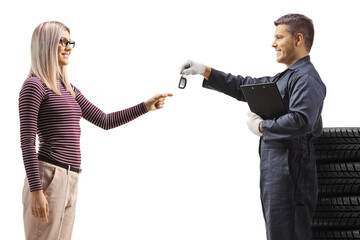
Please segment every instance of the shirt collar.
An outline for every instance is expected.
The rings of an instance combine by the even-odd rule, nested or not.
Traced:
[[[290,66],[288,68],[292,70],[294,70],[304,65],[305,64],[310,63],[310,56],[308,56],[310,55],[306,56],[298,60]]]

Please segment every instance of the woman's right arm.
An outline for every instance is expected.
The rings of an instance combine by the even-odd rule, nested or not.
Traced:
[[[38,159],[37,157],[35,141],[36,141],[37,123],[38,115],[41,103],[45,93],[45,89],[40,80],[35,78],[28,78],[24,83],[20,92],[19,99],[20,134],[22,152],[25,169],[31,192],[31,209],[33,216],[41,222],[47,222],[48,220],[49,208],[47,200],[43,193],[40,179]]]
[[[36,141],[37,125],[38,115],[40,107],[43,97],[45,93],[45,89],[39,79],[35,78],[28,78],[24,83],[20,92],[19,99],[19,106],[20,128],[20,134],[21,146],[24,164],[26,173],[30,187],[31,192],[42,189],[40,178],[38,161],[35,142]]]
[[[149,110],[144,102],[141,103],[129,108],[122,110],[110,113],[105,113],[99,108],[89,101],[76,87],[72,85],[74,91],[76,95],[75,99],[78,103],[82,111],[82,117],[97,126],[103,129],[108,130],[122,125],[127,123],[148,112]]]

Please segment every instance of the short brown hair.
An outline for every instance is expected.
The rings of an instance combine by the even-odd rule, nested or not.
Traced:
[[[314,28],[313,23],[311,19],[303,15],[299,14],[287,14],[274,21],[275,26],[277,26],[281,24],[283,24],[287,25],[287,29],[290,33],[293,38],[296,34],[301,33],[303,36],[305,40],[305,44],[306,50],[310,52],[313,43],[314,35]]]

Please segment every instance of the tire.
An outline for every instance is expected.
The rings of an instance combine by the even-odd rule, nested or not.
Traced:
[[[360,143],[358,144],[345,144],[319,145],[315,145],[315,155],[318,162],[326,161],[329,162],[333,162],[356,161],[360,162]]]
[[[360,179],[354,178],[340,178],[336,179],[319,179],[318,182],[319,182],[318,195],[322,197],[327,196],[354,196],[359,195],[360,191]]]
[[[316,211],[319,212],[360,212],[360,197],[358,196],[344,196],[340,197],[329,197],[319,198],[318,203],[317,201]]]
[[[333,240],[356,239],[360,240],[360,128],[324,128],[320,137],[314,141],[315,154],[316,158],[319,188],[318,189],[318,199],[314,216],[312,220],[313,236],[313,240]]]
[[[356,230],[313,230],[313,240],[360,240],[360,230],[358,229]]]
[[[319,178],[355,178],[360,177],[360,162],[351,162],[345,163],[333,162],[335,163],[331,163],[325,164],[327,163],[319,164],[317,165],[318,177]]]
[[[316,212],[313,218],[312,225],[315,228],[322,228],[341,229],[339,230],[348,229],[355,229],[360,227],[360,212]]]
[[[321,135],[315,142],[315,144],[319,145],[340,144],[360,144],[360,128],[324,128]]]
[[[324,128],[319,138],[314,141],[315,151],[317,161],[344,161],[355,160],[360,161],[360,128]]]

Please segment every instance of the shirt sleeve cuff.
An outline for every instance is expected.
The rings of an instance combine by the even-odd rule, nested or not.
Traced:
[[[203,80],[202,87],[207,88],[212,88],[213,83],[212,85],[213,81],[214,83],[214,71],[216,71],[215,69],[211,68],[211,70],[210,74],[209,79],[205,79],[205,77]]]
[[[267,140],[267,132],[269,125],[272,120],[263,120],[261,125],[263,137],[264,140]]]
[[[145,114],[145,113],[149,112],[146,107],[145,102],[143,102],[138,105],[138,106],[141,113],[141,114]]]

